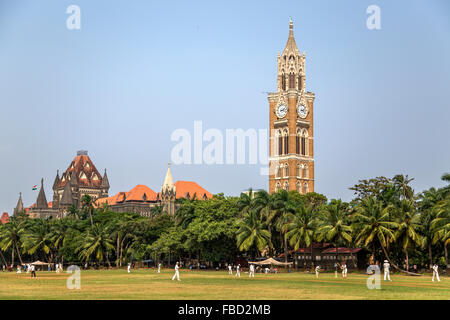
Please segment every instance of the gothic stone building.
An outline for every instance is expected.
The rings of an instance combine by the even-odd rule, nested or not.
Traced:
[[[21,193],[13,215],[24,212],[32,218],[64,217],[71,207],[81,208],[81,200],[84,195],[88,195],[92,197],[95,206],[100,207],[106,204],[114,212],[131,212],[138,213],[144,216],[150,216],[151,208],[155,206],[162,206],[162,210],[174,215],[176,208],[175,200],[181,198],[211,199],[213,195],[193,181],[178,181],[174,183],[169,165],[161,190],[158,194],[145,185],[138,185],[128,192],[120,192],[109,198],[108,193],[110,187],[108,177],[106,172],[101,176],[86,151],[80,151],[60,178],[58,171],[53,184],[53,201],[47,202],[44,186],[44,179],[41,180],[41,185],[36,202],[29,208],[24,207]]]
[[[289,23],[289,34],[286,46],[281,55],[278,52],[277,63],[278,72],[277,77],[277,92],[268,94],[269,105],[270,151],[269,165],[270,169],[269,180],[269,192],[274,193],[282,188],[286,190],[296,190],[302,193],[314,192],[314,161],[313,138],[313,106],[316,94],[306,91],[305,53],[301,54],[296,44],[293,32],[293,21]]]

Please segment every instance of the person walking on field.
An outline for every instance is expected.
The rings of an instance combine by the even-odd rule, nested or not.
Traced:
[[[316,278],[319,278],[320,266],[319,264],[318,266],[316,266],[315,270]]]
[[[250,264],[249,275],[249,277],[253,277],[254,279],[255,273],[255,269],[253,264]]]
[[[131,263],[128,263],[127,270],[128,273],[130,273],[131,265]]]
[[[160,273],[161,265],[161,263],[159,263],[158,266],[158,271],[156,272]]]
[[[440,280],[438,270],[438,265],[435,263],[432,267],[433,272],[432,281],[433,283],[435,278],[436,276],[437,281],[440,282]]]
[[[236,272],[235,277],[240,277],[240,265],[239,263],[236,267]]]
[[[36,274],[35,270],[35,266],[33,264],[30,266],[31,276],[32,278],[36,278],[37,277]]]
[[[388,261],[389,260],[384,260],[383,269],[384,267],[384,280],[385,282],[387,278],[389,280],[387,281],[392,281],[390,277],[390,265]]]
[[[172,278],[173,281],[176,277],[178,281],[182,281],[180,280],[179,271],[179,264],[180,263],[176,262],[175,269],[175,273],[173,277]]]
[[[347,267],[345,262],[343,262],[341,266],[342,272],[342,278],[346,278],[347,276]]]
[[[228,266],[228,271],[229,275],[232,275],[232,267],[230,263]]]

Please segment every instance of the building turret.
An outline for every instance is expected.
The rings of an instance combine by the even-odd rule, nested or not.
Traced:
[[[17,216],[19,213],[24,212],[24,207],[22,199],[21,193],[19,193],[19,197],[18,202],[14,210],[13,216]]]
[[[175,210],[176,188],[173,182],[173,180],[170,168],[170,163],[168,163],[168,168],[164,182],[164,183],[161,190],[161,198],[164,209],[169,215],[174,215],[175,211]]]
[[[36,209],[48,209],[48,203],[45,194],[43,183],[44,179],[42,177],[41,182],[41,186],[36,203]]]

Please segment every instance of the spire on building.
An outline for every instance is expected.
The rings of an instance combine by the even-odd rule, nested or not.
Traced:
[[[48,203],[45,194],[43,183],[44,179],[42,177],[41,182],[41,186],[36,203],[36,208],[39,209],[48,209]]]
[[[77,176],[75,171],[77,170],[74,169],[71,174],[70,179],[70,183],[73,187],[74,186],[78,185],[78,181]]]
[[[292,19],[290,19],[289,26],[289,34],[285,49],[283,51],[283,57],[284,55],[293,54],[300,54],[300,53],[296,44],[293,29],[293,23]]]
[[[57,189],[58,185],[60,181],[59,174],[59,170],[57,170],[57,174],[55,178],[53,186],[53,190]]]
[[[104,174],[102,180],[102,182],[101,187],[104,188],[109,189],[110,187],[109,181],[107,175],[106,169],[105,168]]]
[[[16,206],[14,210],[14,216],[15,216],[20,213],[24,211],[24,207],[22,199],[21,192],[19,194],[19,198]]]
[[[168,167],[164,182],[163,187],[162,185],[162,190],[170,190],[175,188],[174,183],[173,185],[173,180],[170,168],[170,161],[168,164]]]
[[[73,205],[73,199],[71,187],[69,183],[66,183],[64,187],[64,189],[62,197],[60,203],[60,205],[66,206],[70,206]]]

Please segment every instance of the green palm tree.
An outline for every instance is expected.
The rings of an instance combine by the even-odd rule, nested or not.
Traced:
[[[356,235],[355,244],[359,246],[362,242],[367,247],[372,246],[372,256],[375,257],[375,240],[380,244],[387,259],[390,260],[388,253],[386,249],[388,245],[389,239],[394,239],[394,231],[398,226],[397,222],[393,222],[390,216],[391,206],[385,206],[381,200],[378,200],[373,197],[363,199],[361,203],[356,210],[354,217],[356,226],[353,230],[357,229],[358,231]]]
[[[319,218],[320,219],[319,226],[317,230],[317,240],[321,242],[324,241],[329,241],[333,243],[335,247],[336,253],[335,259],[337,264],[338,258],[338,244],[342,242],[347,243],[351,243],[352,239],[352,227],[348,224],[347,213],[347,209],[341,200],[332,200],[323,210]]]
[[[256,204],[255,198],[255,194],[252,189],[251,187],[248,192],[249,193],[241,193],[238,202],[238,207],[242,217],[253,209],[255,208]]]
[[[24,226],[27,220],[16,218],[18,217],[11,217],[9,222],[4,225],[3,226],[0,233],[0,250],[4,251],[11,249],[12,264],[13,266],[15,261],[14,259],[15,253],[16,251],[18,256],[21,264],[23,264],[21,255],[19,249],[19,245],[21,241],[21,236],[24,232]]]
[[[52,220],[34,219],[29,221],[26,228],[24,229],[23,240],[22,246],[25,252],[31,255],[35,254],[40,255],[47,261],[52,262],[53,258],[52,250],[53,248],[53,242],[51,238],[50,225]]]
[[[433,220],[431,224],[434,231],[433,239],[432,240],[432,244],[436,244],[438,242],[442,242],[444,247],[444,252],[445,262],[447,266],[449,264],[448,259],[448,251],[447,247],[450,243],[450,196],[447,196],[447,198],[441,202],[437,203],[434,209],[436,212],[436,216]]]
[[[295,207],[294,203],[290,199],[288,191],[284,190],[280,190],[279,192],[274,195],[274,206],[277,217],[275,224],[280,233],[281,242],[284,249],[284,255],[285,261],[287,264],[288,256],[288,244],[286,236],[286,226],[289,220],[290,215],[295,212]]]
[[[96,223],[85,233],[83,233],[79,239],[79,247],[74,251],[85,261],[89,261],[92,257],[100,263],[104,261],[106,256],[106,258],[108,265],[111,265],[107,254],[110,250],[114,250],[113,240],[111,239],[109,230],[104,226],[100,224]]]
[[[301,245],[307,247],[311,247],[311,258],[312,256],[312,246],[316,229],[317,224],[317,220],[314,211],[311,205],[307,207],[303,204],[301,204],[300,207],[295,210],[295,214],[291,214],[289,221],[286,226],[287,233],[286,234],[286,238],[289,239],[289,244],[294,248],[295,254],[295,265],[297,269],[297,251]],[[311,259],[311,264],[313,264],[313,259]],[[310,266],[313,268],[313,265]]]
[[[264,225],[260,220],[256,211],[255,210],[251,210],[238,223],[237,238],[237,246],[240,251],[249,251],[253,248],[259,256],[259,254],[262,250],[268,246],[271,247],[271,235],[268,230],[264,229]]]
[[[414,245],[421,246],[423,242],[421,235],[418,233],[421,227],[420,222],[420,215],[417,213],[413,202],[409,200],[403,199],[400,203],[399,207],[396,208],[398,219],[398,227],[394,235],[397,242],[401,243],[402,250],[405,254],[406,262],[406,271],[409,271],[409,259],[408,250]]]
[[[93,221],[93,213],[94,209],[93,205],[93,201],[92,197],[87,194],[84,194],[81,199],[81,203],[82,207],[81,208],[83,212],[88,214],[90,218],[91,226],[92,228],[94,224]]]

